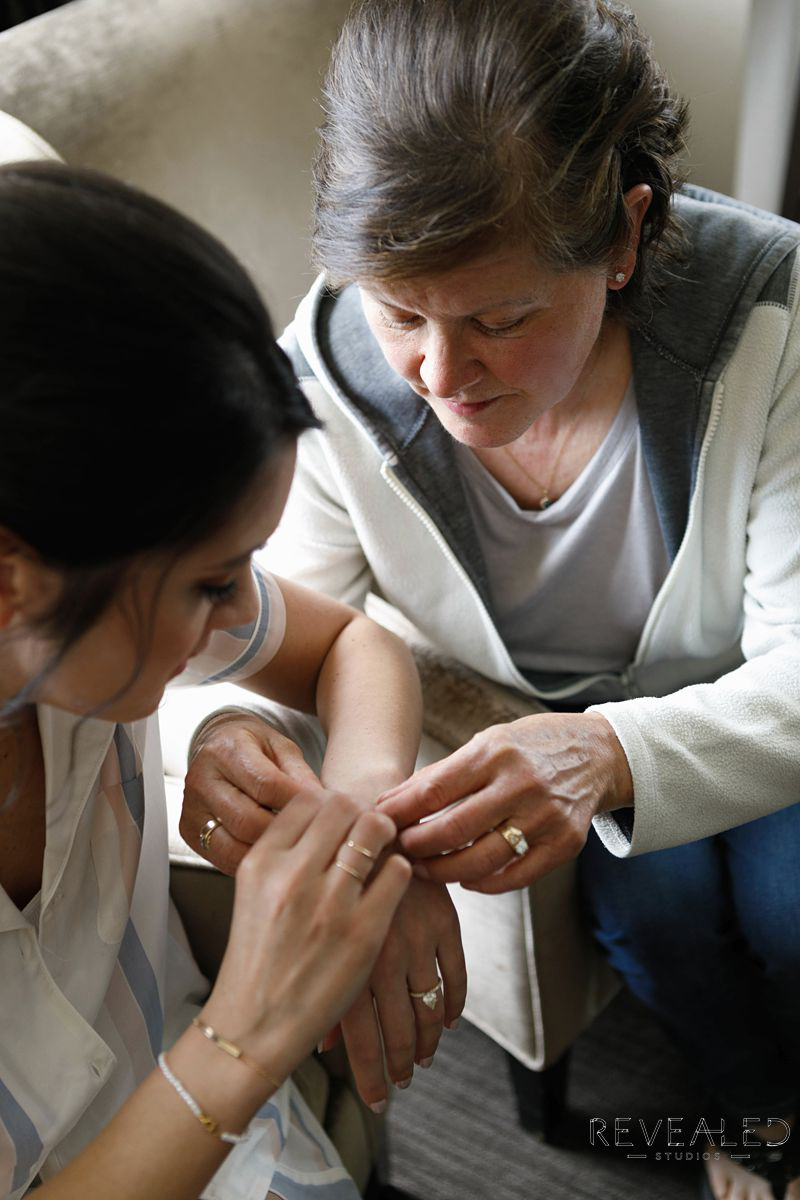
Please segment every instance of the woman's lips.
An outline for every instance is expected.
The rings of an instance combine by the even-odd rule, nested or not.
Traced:
[[[492,405],[496,403],[501,397],[496,397],[484,401],[464,403],[449,399],[440,400],[449,410],[457,415],[465,417],[472,417],[484,411]]]

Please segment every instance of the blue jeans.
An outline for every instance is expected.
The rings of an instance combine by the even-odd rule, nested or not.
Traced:
[[[746,1116],[782,1116],[795,1110],[800,1093],[800,804],[713,837],[680,847],[621,860],[608,853],[593,830],[579,861],[581,885],[594,933],[633,994],[657,1016],[698,1072],[711,1098],[734,1119]]]

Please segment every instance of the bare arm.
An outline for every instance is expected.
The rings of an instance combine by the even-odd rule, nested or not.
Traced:
[[[410,652],[398,638],[354,609],[288,581],[279,581],[287,606],[287,628],[284,642],[272,662],[260,673],[244,681],[244,686],[298,710],[317,713],[328,739],[321,777],[323,783],[342,791],[356,792],[372,803],[391,779],[399,783],[413,770],[421,734],[422,706],[419,679]]]
[[[401,641],[356,611],[290,583],[279,582],[287,604],[287,629],[284,643],[273,661],[245,685],[290,707],[317,712],[328,737],[320,781],[371,808],[382,791],[404,780],[413,769],[421,730],[421,692],[412,656]],[[390,1077],[399,1083],[411,1078],[415,1062],[430,1062],[445,1024],[454,1021],[462,1011],[466,990],[466,974],[456,914],[444,887],[415,880],[392,926],[369,985],[341,1026],[359,1087],[366,1102],[382,1107],[386,1097],[383,1045]],[[187,777],[182,830],[187,840],[196,845],[203,822],[212,814],[223,823],[208,848],[208,856],[220,868],[231,872],[250,841],[299,785],[320,786],[294,743],[259,718],[231,712],[207,729]],[[424,993],[442,974],[444,991],[433,1011],[409,997],[409,988]]]
[[[295,709],[318,714],[328,737],[321,776],[323,783],[372,805],[381,791],[404,780],[413,769],[421,732],[421,692],[412,656],[400,640],[352,608],[291,583],[279,581],[288,612],[285,639],[274,659],[258,673],[242,682],[249,690]],[[320,786],[296,745],[258,716],[227,712],[206,724],[197,743],[186,781],[181,831],[186,841],[226,873],[232,874],[249,846],[269,824],[272,809],[280,809],[302,784]],[[199,845],[200,830],[211,815],[223,823],[206,853]]]

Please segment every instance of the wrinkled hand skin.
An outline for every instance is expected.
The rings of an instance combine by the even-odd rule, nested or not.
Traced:
[[[456,1023],[465,1003],[467,979],[458,919],[447,889],[441,885],[415,879],[398,907],[368,985],[341,1021],[341,1031],[359,1091],[364,1101],[381,1112],[386,1099],[385,1073],[401,1088],[411,1082],[415,1063],[428,1067],[437,1049],[443,1028]],[[433,987],[439,974],[444,986],[432,1011],[420,1000],[411,998],[408,991],[425,991]],[[386,1062],[385,1072],[380,1032],[382,1031]]]
[[[280,811],[294,795],[305,791],[317,794],[321,804],[326,793],[296,744],[260,719],[238,714],[211,724],[202,734],[186,777],[180,832],[189,846],[225,874],[233,875],[245,854],[270,824],[274,810]],[[206,850],[200,844],[200,831],[211,816],[222,822],[214,832]]]
[[[414,861],[417,877],[444,882],[459,882],[472,890],[494,894],[524,887],[577,855],[585,844],[592,818],[598,813],[633,804],[633,784],[625,755],[609,723],[598,713],[577,714],[541,714],[488,728],[446,759],[425,768],[381,797],[379,806],[402,830],[400,845]],[[509,823],[524,832],[530,850],[518,857],[496,829]],[[418,825],[422,818],[439,813],[434,819]]]

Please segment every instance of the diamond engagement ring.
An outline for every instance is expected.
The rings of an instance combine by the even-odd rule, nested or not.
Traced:
[[[511,848],[515,855],[522,857],[528,852],[529,846],[523,832],[518,828],[510,824],[495,829],[504,839]]]
[[[213,834],[223,823],[215,817],[210,817],[203,826],[200,833],[199,838],[200,845],[204,851],[208,851],[210,840]]]
[[[438,1002],[438,998],[442,988],[442,981],[441,977],[437,977],[437,983],[430,989],[425,991],[417,992],[409,990],[409,996],[415,999],[419,999],[431,1010],[435,1009]]]

